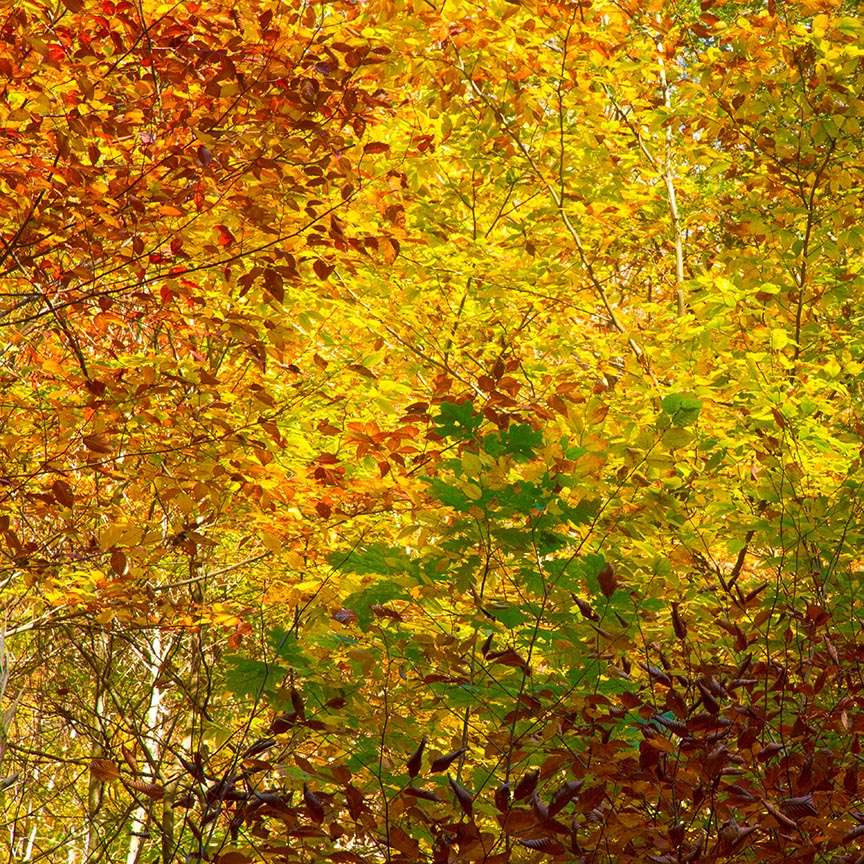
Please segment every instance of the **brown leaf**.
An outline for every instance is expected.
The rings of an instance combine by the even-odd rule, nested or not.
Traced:
[[[313,264],[313,269],[315,273],[322,281],[327,280],[335,268],[329,265],[323,259],[316,259]]]
[[[303,788],[303,794],[304,802],[306,806],[308,814],[311,820],[317,823],[321,823],[324,818],[324,807],[322,799],[308,788],[308,784],[304,783]]]
[[[266,738],[258,740],[254,743],[243,753],[241,758],[246,759],[250,759],[272,748],[277,743],[274,738]]]
[[[687,632],[687,627],[679,612],[679,602],[671,602],[672,612],[673,631],[678,639],[683,640],[686,638]]]
[[[92,452],[99,454],[109,454],[113,451],[108,438],[103,434],[92,434],[83,436],[82,440],[86,448]]]
[[[114,549],[110,556],[110,564],[112,569],[116,575],[121,576],[126,572],[127,564],[127,559],[125,553],[118,549]]]
[[[383,617],[401,622],[404,620],[398,612],[380,604],[373,604],[369,607],[370,611],[378,617]]]
[[[132,751],[121,745],[121,754],[129,767],[133,773],[139,773],[140,770],[136,759]]]
[[[601,590],[604,596],[608,598],[613,594],[618,586],[618,581],[616,575],[614,563],[608,562],[601,570],[597,576]]]
[[[539,770],[535,770],[527,773],[521,778],[514,791],[514,800],[519,801],[530,797],[536,788],[539,777]]]
[[[443,801],[434,791],[412,786],[404,788],[403,793],[410,796],[439,803]]]
[[[502,813],[505,813],[509,810],[511,798],[511,785],[507,781],[499,785],[495,791],[494,796],[495,807]]]
[[[473,797],[470,792],[450,777],[448,776],[449,783],[453,791],[462,810],[469,819],[473,818]]]
[[[786,815],[778,808],[768,801],[763,801],[764,805],[769,814],[775,818],[779,824],[787,828],[792,829],[796,829],[796,823],[793,819]]]
[[[416,777],[420,770],[422,761],[422,755],[427,742],[427,736],[424,734],[418,746],[406,762],[406,767],[410,778]]]
[[[719,703],[707,686],[700,681],[697,681],[697,686],[701,695],[703,705],[710,714],[717,714],[720,708]]]
[[[600,621],[599,616],[592,608],[588,602],[580,598],[573,596],[573,599],[580,611],[583,618],[593,621]]]
[[[274,734],[282,734],[286,732],[296,724],[297,720],[297,712],[293,711],[279,715],[273,719],[269,730]]]
[[[345,608],[343,608],[331,616],[332,619],[342,624],[351,624],[357,620],[357,614],[352,610]]]
[[[200,782],[205,782],[206,778],[202,768],[197,764],[186,760],[182,757],[178,757],[179,761],[184,769],[195,779]]]
[[[164,789],[161,785],[147,782],[142,780],[133,779],[126,781],[126,785],[130,788],[142,793],[153,800],[161,800],[164,796]]]
[[[73,507],[75,500],[75,495],[69,483],[61,479],[57,479],[52,485],[52,492],[58,503],[65,507]]]
[[[299,719],[301,721],[305,719],[305,704],[299,692],[292,686],[290,693],[290,698],[294,711]]]
[[[849,843],[862,837],[864,837],[864,825],[859,825],[846,832],[840,840],[841,844]]]
[[[466,746],[445,755],[439,757],[433,760],[430,765],[430,773],[439,773],[444,771],[457,759],[464,753],[468,751]]]
[[[583,781],[567,781],[552,794],[548,808],[548,815],[552,817],[562,810],[576,796],[583,785]]]
[[[215,225],[215,229],[218,233],[217,243],[224,248],[230,247],[232,245],[236,242],[236,238],[231,230],[226,225]]]
[[[491,632],[484,641],[481,647],[481,653],[484,658],[486,658],[491,648],[494,636],[494,632]]]
[[[530,800],[531,809],[535,816],[539,822],[546,822],[549,818],[549,808],[538,796],[535,791]]]
[[[532,839],[519,839],[518,842],[525,847],[534,851],[538,851],[550,855],[561,855],[566,853],[567,849],[557,839],[550,837],[543,837]]]
[[[104,759],[93,759],[90,763],[89,768],[90,772],[94,779],[100,782],[109,782],[119,779],[120,775],[119,767],[112,761]]]
[[[495,663],[515,668],[527,669],[527,664],[524,658],[511,648],[507,648],[499,651],[490,651],[487,655],[487,659]]]
[[[780,809],[784,814],[797,822],[809,816],[815,817],[818,816],[818,812],[813,801],[812,794],[799,797],[791,797],[784,799],[780,802]]]

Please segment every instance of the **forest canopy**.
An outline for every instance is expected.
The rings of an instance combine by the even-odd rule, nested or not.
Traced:
[[[589,864],[743,861],[860,863],[864,854],[864,815],[860,810],[862,707],[864,272],[864,16],[848,0],[410,0],[211,0],[18,0],[0,11],[0,860],[14,862],[276,864],[514,864],[554,859]]]

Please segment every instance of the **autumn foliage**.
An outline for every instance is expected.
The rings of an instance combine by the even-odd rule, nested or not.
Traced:
[[[18,0],[0,11],[0,293],[0,861],[427,864],[569,861],[592,864],[746,861],[859,863],[864,855],[862,784],[862,381],[864,22],[857,4],[839,0],[499,1],[167,2],[152,0]]]

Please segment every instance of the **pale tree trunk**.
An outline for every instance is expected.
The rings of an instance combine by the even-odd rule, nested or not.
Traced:
[[[665,124],[665,147],[662,173],[666,190],[672,226],[675,251],[675,279],[676,311],[678,317],[683,317],[686,313],[684,290],[684,254],[683,233],[681,228],[676,194],[673,155],[673,131],[671,119]],[[667,79],[665,49],[662,39],[658,37],[657,43],[660,85],[664,107],[671,111],[671,96]]]
[[[162,743],[158,734],[163,716],[162,691],[158,683],[160,671],[166,655],[161,635],[157,629],[152,643],[149,660],[147,664],[152,683],[146,719],[150,740],[149,749],[153,762],[158,765],[163,751]],[[135,811],[132,819],[130,840],[125,864],[137,864],[143,848],[144,835],[148,824],[148,810],[142,806]]]

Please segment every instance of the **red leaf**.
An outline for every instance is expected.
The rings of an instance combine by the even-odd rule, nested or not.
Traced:
[[[389,150],[389,145],[383,142],[369,142],[364,147],[364,154],[372,154],[385,152]]]
[[[216,225],[215,227],[219,235],[217,241],[222,247],[229,247],[235,243],[236,239],[231,230],[224,225]]]

